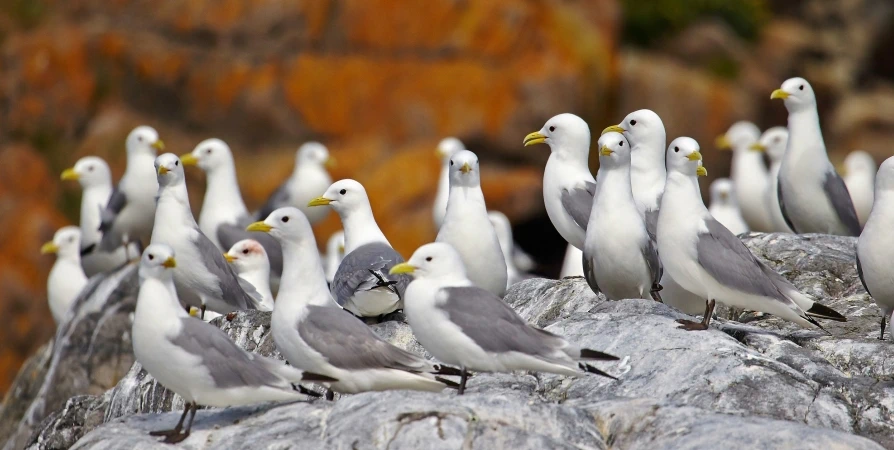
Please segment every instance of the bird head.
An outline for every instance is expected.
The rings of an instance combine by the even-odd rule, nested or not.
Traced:
[[[157,151],[164,150],[165,147],[163,141],[160,140],[157,131],[153,128],[145,125],[138,127],[131,131],[126,140],[126,149],[128,154],[141,154],[156,155]]]
[[[796,77],[785,81],[779,89],[774,90],[771,94],[771,99],[782,99],[786,107],[790,113],[809,108],[815,108],[816,104],[815,94],[810,84],[804,78]]]
[[[344,179],[335,182],[328,188],[323,195],[312,200],[308,204],[308,206],[322,206],[329,205],[343,218],[358,210],[370,208],[369,203],[369,199],[364,187],[357,181],[350,179]]]
[[[699,145],[694,139],[687,137],[680,137],[672,141],[668,147],[666,155],[666,163],[668,171],[676,171],[687,176],[707,176],[707,171],[701,164],[702,160],[702,156]]]
[[[397,264],[390,269],[389,274],[409,274],[415,278],[429,278],[433,279],[442,278],[466,278],[466,271],[459,253],[449,244],[436,242],[424,245],[418,248],[407,262]]]
[[[460,150],[451,156],[448,163],[450,182],[450,186],[473,187],[479,187],[480,183],[479,162],[476,154],[467,150]]]
[[[87,188],[95,186],[111,185],[111,174],[108,164],[101,158],[94,156],[88,156],[79,159],[74,166],[62,172],[61,177],[62,180],[78,181],[83,188]]]
[[[66,226],[56,231],[52,240],[43,244],[40,250],[42,254],[56,254],[58,258],[63,259],[76,257],[80,255],[80,246],[81,232],[79,228],[75,226]]]
[[[181,161],[184,166],[197,166],[205,172],[210,174],[219,168],[227,166],[233,167],[233,158],[232,153],[228,145],[222,140],[215,138],[211,138],[200,142],[191,153],[187,153],[180,156]]]
[[[563,113],[550,118],[539,131],[532,132],[523,139],[524,146],[546,143],[550,148],[552,152],[574,152],[575,156],[585,158],[589,154],[590,138],[590,132],[589,127],[583,119],[573,114]]]
[[[155,167],[157,175],[157,179],[160,186],[168,186],[184,182],[185,180],[183,169],[180,159],[172,153],[166,153],[159,156],[155,159]]]
[[[308,241],[315,242],[313,231],[305,215],[298,208],[292,207],[283,207],[273,211],[264,221],[254,222],[247,227],[245,231],[268,233],[281,242],[291,242],[296,243]]]
[[[608,132],[601,135],[598,141],[600,166],[608,168],[629,166],[630,162],[630,146],[623,134],[616,132]]]
[[[269,260],[266,252],[263,246],[257,241],[253,239],[244,239],[234,244],[224,255],[226,260],[233,265],[238,274],[262,270],[269,271]]]

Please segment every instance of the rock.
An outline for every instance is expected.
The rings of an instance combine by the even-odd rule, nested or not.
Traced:
[[[34,431],[47,417],[64,406],[71,397],[81,395],[100,395],[115,386],[133,364],[130,336],[132,322],[130,317],[135,307],[138,284],[136,266],[128,265],[117,271],[93,277],[76,301],[73,312],[57,330],[55,337],[45,352],[37,354],[20,374],[0,412],[3,419],[0,440],[5,442],[4,449],[18,449],[23,447]],[[82,402],[68,405],[68,411],[56,414],[67,420],[57,425],[69,427],[72,415],[81,414]]]

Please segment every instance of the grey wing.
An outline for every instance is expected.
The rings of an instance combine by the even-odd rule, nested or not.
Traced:
[[[339,308],[316,306],[308,306],[308,314],[297,326],[300,337],[312,348],[326,358],[329,363],[340,368],[352,370],[387,368],[411,372],[422,372],[431,370],[433,365],[416,355],[394,346],[383,340],[361,321],[349,313]]]
[[[272,236],[267,233],[259,232],[251,232],[244,230],[254,219],[249,216],[243,216],[234,224],[221,224],[217,230],[217,237],[221,245],[225,249],[229,249],[236,243],[244,239],[253,239],[260,243],[264,248],[267,254],[270,265],[271,272],[277,276],[281,276],[283,262],[281,246]]]
[[[786,211],[783,195],[782,183],[777,179],[777,198],[779,205],[781,214],[785,223],[791,230],[797,234],[798,232],[789,217]]]
[[[265,220],[272,212],[280,207],[287,206],[289,203],[289,196],[287,188],[288,182],[288,178],[273,192],[258,212],[257,220]]]
[[[847,188],[843,180],[834,170],[830,170],[823,181],[823,189],[825,194],[830,201],[839,219],[849,231],[851,236],[860,236],[861,229],[857,215]]]
[[[657,241],[657,224],[659,212],[658,208],[654,209],[646,210],[644,216],[646,230],[649,236],[650,240],[654,242]]]
[[[590,262],[590,260],[585,253],[582,257],[582,267],[585,279],[593,292],[597,294],[601,292],[597,282],[596,277],[593,266]]]
[[[776,286],[776,279],[769,277],[765,270],[765,266],[759,262],[741,241],[719,222],[711,217],[706,220],[707,232],[699,234],[697,244],[698,262],[706,271],[720,283],[730,288],[746,293],[780,300],[787,304],[792,303]]]
[[[652,239],[647,239],[647,243],[642,248],[642,254],[652,277],[652,286],[653,288],[659,285],[663,274],[663,270],[655,243]]]
[[[865,281],[861,263],[859,256],[857,253],[856,258],[856,262],[857,272],[859,276],[861,282],[864,288],[869,295],[872,296],[872,295]]]
[[[249,386],[268,386],[283,387],[284,380],[268,369],[268,362],[264,361],[262,356],[249,353],[240,348],[222,331],[216,327],[200,320],[189,317],[180,318],[182,326],[180,332],[170,341],[176,346],[194,355],[201,357],[202,363],[208,370],[217,387],[222,388]]]
[[[497,353],[502,353],[514,351],[546,357],[565,343],[563,339],[548,332],[533,327],[526,322],[499,297],[483,289],[475,287],[450,287],[442,289],[447,292],[447,301],[438,307],[448,314],[449,320],[461,328],[464,333],[485,351]]]
[[[198,248],[204,266],[218,281],[221,292],[221,299],[236,310],[257,309],[257,303],[254,297],[250,296],[241,286],[238,277],[225,259],[222,252],[200,230],[196,229],[197,235],[193,242]]]
[[[588,181],[586,181],[586,188],[576,188],[569,190],[563,190],[561,194],[561,202],[566,212],[571,216],[573,220],[581,229],[586,230],[589,220],[590,213],[592,208],[593,198],[595,192],[596,184]]]
[[[343,305],[358,291],[386,287],[394,292],[402,300],[410,278],[406,275],[389,275],[388,270],[395,265],[404,262],[403,258],[391,247],[383,243],[371,243],[359,247],[345,256],[335,273],[331,287],[332,294],[338,304]]]
[[[113,190],[110,196],[105,208],[101,210],[100,217],[101,221],[99,229],[104,233],[110,230],[115,219],[127,203],[127,199],[125,193],[116,186]]]

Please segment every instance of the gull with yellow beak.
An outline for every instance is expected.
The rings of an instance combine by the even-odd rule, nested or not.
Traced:
[[[596,185],[596,181],[589,169],[590,130],[586,122],[575,114],[565,113],[550,118],[539,131],[532,132],[525,137],[523,143],[527,146],[544,143],[548,145],[551,152],[545,167],[543,181],[543,194],[546,211],[554,227],[567,242],[579,249],[583,249],[588,220]]]
[[[734,184],[729,178],[717,178],[711,183],[710,190],[710,202],[709,211],[714,218],[732,232],[733,234],[738,235],[749,232],[749,228],[742,215],[738,203]]]
[[[81,233],[77,226],[67,226],[58,230],[55,234],[52,241],[45,243],[40,250],[42,254],[56,254],[56,260],[49,274],[47,281],[47,292],[50,311],[57,325],[62,324],[77,297],[86,285],[88,280],[81,266],[80,257],[80,239]]]
[[[770,161],[770,166],[768,174],[768,181],[764,196],[764,200],[769,213],[772,226],[771,231],[776,232],[792,233],[792,231],[786,223],[782,215],[777,194],[778,186],[778,174],[785,151],[788,139],[788,131],[786,127],[778,126],[764,131],[758,141],[750,146],[750,150],[767,153]]]
[[[800,293],[792,284],[755,257],[741,241],[709,213],[702,200],[695,178],[707,172],[699,164],[702,158],[698,143],[689,137],[676,138],[669,146],[666,157],[668,176],[658,220],[658,250],[664,269],[686,290],[706,299],[706,309],[701,322],[678,320],[682,328],[690,331],[707,329],[717,300],[731,307],[769,313],[806,327],[821,327],[815,318],[846,321],[840,314]]]
[[[588,225],[583,255],[584,275],[593,292],[601,292],[610,300],[617,300],[635,298],[661,300],[659,282],[662,274],[658,255],[654,243],[648,233],[643,219],[634,202],[630,176],[630,146],[622,134],[614,132],[602,134],[598,142],[600,166],[597,175],[598,181]]]
[[[443,222],[446,211],[449,193],[449,161],[451,156],[458,151],[465,149],[465,145],[458,139],[454,137],[448,137],[441,140],[437,147],[437,152],[441,165],[441,169],[436,193],[433,206],[433,219],[436,229],[439,229]]]
[[[474,284],[502,298],[506,290],[508,279],[508,269],[496,230],[489,218],[480,182],[480,167],[477,155],[469,150],[462,150],[452,155],[449,162],[450,174],[450,191],[445,219],[436,238],[436,242],[443,242],[455,247],[469,271],[469,277]]]
[[[768,170],[763,160],[763,155],[750,147],[760,139],[760,131],[756,125],[747,121],[740,121],[733,124],[726,133],[718,138],[716,144],[722,150],[732,150],[731,177],[743,217],[751,230],[767,232],[772,230],[771,216],[764,197],[769,181]]]
[[[358,317],[386,319],[385,315],[389,314],[403,307],[403,294],[409,279],[404,276],[393,277],[388,275],[388,269],[405,260],[393,248],[375,221],[367,194],[363,186],[355,180],[345,179],[333,183],[322,196],[309,201],[309,206],[330,206],[337,212],[342,221],[345,238],[345,255],[334,276],[331,286],[331,292],[337,303]]]
[[[99,229],[102,233],[102,238],[96,248],[107,253],[131,242],[147,243],[152,233],[158,188],[154,166],[156,151],[165,149],[155,129],[148,126],[139,126],[129,133],[126,141],[127,165],[125,172],[118,184],[111,194],[101,214]]]
[[[191,212],[183,168],[180,160],[175,154],[167,153],[156,158],[155,163],[159,187],[157,212],[151,242],[166,244],[176,251],[181,263],[172,271],[179,298],[187,306],[200,306],[203,318],[206,308],[222,315],[236,310],[257,309],[260,297],[252,285],[237,276],[221,252],[199,228]]]
[[[332,184],[332,179],[327,169],[334,166],[335,160],[330,154],[326,146],[321,143],[312,141],[302,144],[296,152],[295,165],[292,175],[276,189],[261,208],[257,215],[258,220],[268,216],[273,210],[285,206],[293,206],[301,210],[312,224],[316,223],[324,219],[329,213],[328,208],[310,208],[307,203]]]
[[[231,264],[239,277],[252,285],[260,298],[258,309],[264,311],[272,311],[274,306],[274,298],[270,285],[270,266],[267,254],[264,247],[257,241],[253,239],[245,239],[234,244],[224,255],[225,259]]]
[[[264,246],[266,256],[269,260],[271,280],[267,283],[277,286],[282,272],[282,254],[278,243],[265,233],[253,233],[245,231],[245,227],[254,221],[243,200],[238,183],[235,164],[232,152],[228,145],[220,139],[212,138],[200,142],[191,153],[180,156],[183,166],[197,166],[205,172],[207,183],[204,199],[198,221],[199,228],[221,251],[226,251],[243,239],[252,239]]]
[[[121,246],[110,252],[104,252],[95,248],[103,237],[99,229],[101,221],[101,212],[108,202],[113,190],[109,166],[103,159],[95,156],[87,156],[78,160],[73,167],[69,168],[62,172],[61,179],[65,181],[77,181],[82,188],[80,215],[81,244],[81,263],[85,273],[89,277],[95,274],[115,269],[128,261],[127,251],[134,255],[139,255],[139,247],[133,243],[127,248]]]
[[[816,98],[811,86],[804,78],[792,78],[785,81],[782,86],[771,94],[771,99],[782,99],[788,111],[788,129],[790,133],[786,151],[780,167],[777,192],[782,214],[790,228],[797,233],[819,233],[858,237],[861,231],[859,220],[845,183],[829,161],[818,117]]]

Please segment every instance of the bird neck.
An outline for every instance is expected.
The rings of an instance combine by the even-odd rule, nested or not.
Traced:
[[[262,297],[262,303],[269,307],[272,311],[273,303],[273,296],[271,291],[269,282],[270,276],[270,272],[269,265],[263,265],[259,267],[240,273],[239,276],[250,283]]]
[[[691,176],[675,171],[672,171],[668,173],[664,194],[662,197],[661,210],[673,211],[682,213],[686,212],[690,214],[697,213],[707,212],[698,187],[697,177]]]
[[[597,203],[614,208],[619,206],[630,205],[635,208],[634,200],[631,182],[630,170],[628,166],[618,167],[607,167],[601,166],[597,174],[598,183],[597,181],[594,203],[594,208]],[[589,215],[593,219],[594,215]]]
[[[766,176],[767,170],[766,166],[763,161],[763,155],[760,153],[746,148],[737,148],[733,150],[733,157],[731,167],[731,176],[735,179],[754,179],[755,176]]]
[[[825,157],[825,148],[818,116],[816,108],[804,108],[789,114],[788,119],[789,138],[787,147],[784,158],[788,160],[795,159],[799,159],[805,152],[821,152]],[[808,144],[806,145],[797,145],[799,142]]]
[[[155,156],[151,154],[143,152],[127,153],[127,166],[124,174],[122,178],[136,177],[141,180],[144,179],[149,179],[156,180],[156,174],[154,164],[155,160]]]
[[[191,211],[187,192],[185,184],[181,182],[177,184],[159,188],[159,192],[157,204],[157,209],[164,212],[161,214],[156,214],[156,223],[160,220],[170,223],[179,223],[197,228],[197,225]]]
[[[248,211],[241,195],[235,170],[231,164],[217,169],[207,174],[207,187],[204,198],[200,219],[208,214],[218,215],[222,221],[232,222],[241,217],[248,215]]]
[[[103,234],[98,231],[101,220],[101,212],[105,207],[108,202],[112,189],[110,185],[104,185],[92,186],[84,189],[81,202],[80,217],[81,239],[82,246],[84,246],[98,242]]]
[[[299,242],[287,241],[281,241],[283,261],[283,274],[293,274],[281,278],[279,291],[275,302],[276,308],[284,308],[307,305],[328,306],[332,305],[331,297],[325,275],[316,245],[312,240],[304,240]]]
[[[370,208],[367,206],[358,208],[345,214],[342,218],[345,237],[345,254],[349,253],[363,245],[376,242],[381,242],[391,246],[387,239],[377,224]]]
[[[168,275],[164,280],[153,277],[141,277],[140,287],[135,314],[135,321],[146,320],[155,323],[159,322],[166,323],[173,318],[188,317],[188,314],[181,305],[177,296],[172,277]]]
[[[451,186],[449,192],[445,222],[450,217],[455,215],[478,214],[482,214],[486,216],[487,212],[484,196],[480,186],[473,187],[455,186]]]
[[[549,160],[554,160],[563,164],[569,164],[578,167],[582,167],[589,170],[589,147],[579,147],[577,148],[561,148],[556,151],[551,152],[548,162],[549,164]]]

